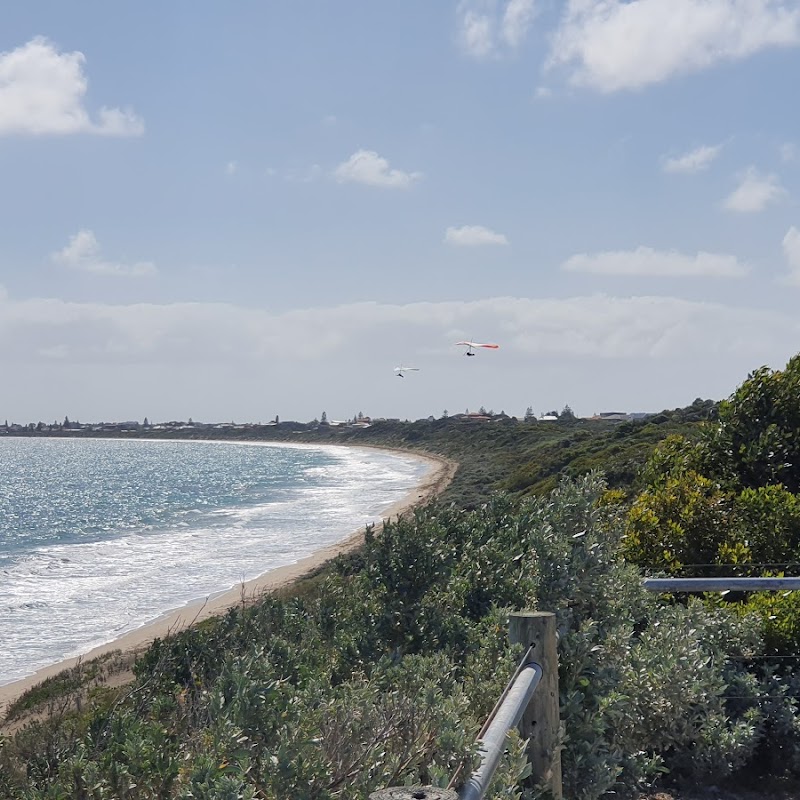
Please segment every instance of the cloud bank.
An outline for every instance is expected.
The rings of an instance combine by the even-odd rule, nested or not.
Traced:
[[[800,336],[800,321],[794,316],[669,297],[592,295],[565,299],[501,297],[472,301],[423,302],[400,305],[366,302],[277,313],[221,303],[187,303],[112,305],[67,302],[55,299],[14,300],[0,293],[0,344],[8,358],[19,360],[67,360],[84,363],[133,362],[139,363],[218,362],[249,363],[282,362],[302,363],[324,362],[356,352],[365,360],[386,357],[386,342],[401,342],[407,353],[453,354],[453,343],[475,330],[500,341],[505,359],[533,355],[542,357],[619,359],[690,358],[701,341],[703,357],[750,354],[756,357]],[[796,231],[791,241],[796,248],[800,237]]]

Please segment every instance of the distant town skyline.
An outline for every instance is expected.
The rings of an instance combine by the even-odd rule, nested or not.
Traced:
[[[21,421],[159,419],[244,420],[346,418],[360,411],[407,420],[482,406],[517,416],[570,406],[579,417],[612,410],[653,412],[726,397],[759,365],[780,369],[800,347],[800,138],[793,82],[800,66],[800,3],[796,0],[556,0],[480,0],[266,4],[250,0],[228,6],[177,1],[161,7],[47,1],[9,6],[0,35],[0,209],[4,223],[0,252],[0,419]],[[499,349],[467,359],[454,343],[468,338],[499,343]],[[398,380],[394,367],[410,364],[420,369]]]

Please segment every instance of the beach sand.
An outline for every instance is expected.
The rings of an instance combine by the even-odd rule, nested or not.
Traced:
[[[6,707],[32,687],[49,678],[90,659],[118,650],[127,653],[141,651],[157,638],[164,638],[212,616],[224,614],[229,608],[257,599],[260,595],[278,590],[315,570],[334,557],[358,548],[365,541],[363,528],[337,543],[326,547],[292,564],[277,568],[229,590],[171,611],[151,623],[131,631],[112,641],[91,650],[81,656],[61,661],[41,669],[27,677],[0,687],[0,727]],[[423,503],[443,491],[453,478],[458,464],[447,459],[405,451],[395,451],[430,463],[431,469],[423,481],[404,498],[383,512],[383,521],[394,519],[415,506]]]

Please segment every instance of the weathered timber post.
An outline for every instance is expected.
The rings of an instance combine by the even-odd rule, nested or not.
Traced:
[[[428,786],[420,786],[418,787],[399,787],[387,788],[375,791],[369,795],[369,800],[458,800],[458,796],[456,792],[452,790]]]
[[[557,638],[555,614],[548,612],[523,612],[512,612],[509,618],[509,638],[512,644],[522,644],[524,648],[533,647],[530,659],[541,667],[542,675],[539,685],[521,719],[519,729],[521,737],[529,740],[528,756],[532,766],[532,777],[535,782],[545,784],[550,790],[554,800],[562,800],[561,760],[559,742],[560,721],[559,704]]]

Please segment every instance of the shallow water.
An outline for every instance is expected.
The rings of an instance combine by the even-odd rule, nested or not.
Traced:
[[[345,537],[368,522],[380,520],[382,511],[401,499],[422,480],[430,467],[417,459],[376,450],[292,445],[251,445],[216,442],[0,438],[0,686],[54,662],[84,653],[187,603],[219,593],[277,567],[287,565]]]

